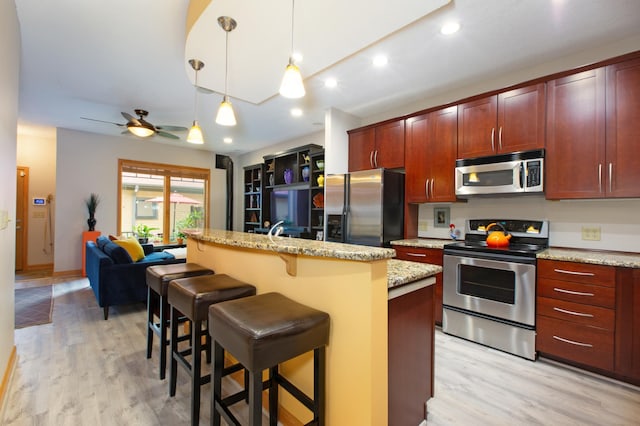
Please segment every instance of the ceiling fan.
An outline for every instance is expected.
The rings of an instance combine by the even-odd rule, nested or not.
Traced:
[[[121,112],[122,116],[128,121],[125,124],[102,120],[84,117],[81,117],[82,119],[107,123],[113,124],[120,127],[126,127],[127,130],[123,133],[129,132],[140,137],[148,137],[157,134],[164,137],[174,139],[179,139],[179,137],[166,131],[184,131],[189,130],[185,127],[179,126],[170,126],[166,125],[156,126],[145,120],[145,118],[148,114],[148,111],[140,109],[135,109],[134,111],[138,118],[137,118],[126,112]]]

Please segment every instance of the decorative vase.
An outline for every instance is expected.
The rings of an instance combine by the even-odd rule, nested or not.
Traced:
[[[318,186],[322,187],[324,184],[324,175],[322,174],[320,174],[317,179]]]
[[[304,182],[308,182],[309,180],[309,168],[308,166],[304,166],[301,171],[302,177]]]
[[[291,184],[293,181],[293,170],[289,169],[285,169],[284,172],[284,178],[285,184]]]
[[[93,215],[90,215],[90,217],[87,221],[89,229],[89,231],[93,231],[95,230],[95,226],[97,222]]]

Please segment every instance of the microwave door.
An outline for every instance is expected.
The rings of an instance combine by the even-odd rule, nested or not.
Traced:
[[[521,180],[521,173],[522,161],[512,161],[508,162],[465,166],[456,168],[456,194],[462,196],[466,195],[512,193],[524,192],[524,176]]]

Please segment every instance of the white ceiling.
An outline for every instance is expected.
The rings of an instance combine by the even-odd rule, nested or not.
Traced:
[[[135,107],[149,110],[148,121],[158,125],[189,126],[194,117],[193,71],[186,60],[196,56],[207,64],[198,77],[199,85],[218,93],[199,92],[197,116],[205,134],[205,149],[231,154],[250,151],[324,129],[324,112],[332,107],[360,117],[378,116],[431,96],[555,60],[574,53],[640,36],[640,0],[451,0],[363,0],[344,2],[333,0],[299,0],[296,5],[294,46],[305,55],[301,67],[308,95],[300,100],[283,99],[276,92],[290,51],[291,0],[254,1],[244,0],[213,0],[187,37],[186,24],[188,1],[119,0],[99,1],[56,0],[15,0],[22,32],[22,52],[19,120],[22,125],[52,126],[119,136],[123,129],[114,125],[83,120],[81,116],[124,124],[120,111],[132,114]],[[214,117],[224,89],[224,32],[214,20],[225,13],[238,21],[238,28],[229,34],[229,88],[239,125],[230,129],[214,124]],[[451,18],[461,22],[461,30],[453,36],[442,36],[438,28]],[[168,143],[196,147],[185,142],[186,132],[178,132],[178,141],[155,136],[147,140],[152,144]],[[389,65],[382,70],[371,67],[371,58],[380,52],[389,55]],[[339,86],[331,90],[322,87],[326,77],[336,77]],[[303,117],[294,118],[288,113],[293,106],[303,108]],[[221,142],[226,135],[235,140],[230,146]]]

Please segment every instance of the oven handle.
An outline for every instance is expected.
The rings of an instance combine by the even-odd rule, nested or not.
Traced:
[[[557,340],[567,343],[572,344],[577,346],[588,347],[593,347],[593,345],[591,344],[578,342],[567,339],[557,336],[553,335],[552,337]]]
[[[553,291],[569,294],[583,296],[594,296],[594,293],[579,292],[575,291],[567,290],[555,287],[554,287]]]
[[[573,275],[588,276],[595,276],[595,274],[590,272],[584,272],[572,271],[560,269],[554,269],[554,272],[560,273]]]
[[[510,262],[514,263],[536,265],[536,257],[531,258],[523,256],[519,256],[504,254],[493,254],[487,253],[458,250],[451,248],[449,249],[445,248],[443,255],[454,257],[458,259],[466,259],[473,258],[486,260],[500,262]]]

